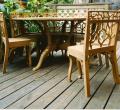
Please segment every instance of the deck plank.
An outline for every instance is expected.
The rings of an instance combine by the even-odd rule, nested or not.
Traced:
[[[41,97],[29,106],[28,105],[27,109],[32,109],[37,108],[35,109],[45,108],[46,104],[47,105],[53,100],[57,97],[58,97],[58,95],[65,91],[65,90],[71,86],[74,82],[70,83],[66,80],[68,79],[66,77],[64,80],[55,87],[52,89],[47,93]],[[76,80],[75,79],[75,83],[77,81],[78,84],[78,80]]]
[[[111,71],[100,87],[97,91],[94,96],[90,101],[87,106],[86,109],[94,109],[92,108],[96,109],[100,108],[98,109],[104,109],[105,106],[109,97],[110,97],[111,93],[114,88],[115,85],[112,74],[112,71]],[[120,66],[120,57],[118,61],[118,66]],[[120,72],[120,69],[119,70]]]
[[[68,106],[66,107],[67,109],[80,109],[81,108],[82,109],[82,108],[85,108],[88,102],[89,103],[89,101],[91,100],[91,98],[87,98],[84,96],[84,91],[82,91],[69,103]],[[101,79],[101,81],[99,85],[101,84],[105,77],[103,79],[101,79],[102,76],[105,75],[105,73],[107,73],[106,76],[107,76],[108,73],[110,73],[111,70],[110,68],[106,70],[103,70],[103,71],[101,70],[102,72],[98,74],[99,75],[100,74],[101,76],[98,77],[99,79],[95,79],[97,81],[93,82],[94,80],[92,80],[92,82],[91,82],[91,88],[92,88],[91,94],[93,94],[94,95],[97,90],[97,86],[95,84],[98,84],[98,82]],[[120,56],[120,47],[119,46],[117,46],[117,59]],[[101,75],[102,73],[103,75]],[[94,90],[94,89],[96,89]],[[106,71],[106,72],[105,72]],[[104,74],[103,74],[104,73]],[[96,82],[97,82],[97,83]],[[98,86],[99,87],[99,86]],[[112,86],[113,87],[113,86]],[[93,88],[94,88],[94,89]],[[93,96],[92,96],[93,97]],[[102,96],[101,97],[102,97]],[[81,99],[82,99],[82,100]],[[81,100],[81,101],[80,101]],[[101,102],[102,103],[102,102]],[[95,106],[95,105],[94,106]],[[103,105],[104,106],[104,105]]]
[[[105,108],[108,109],[120,109],[120,102],[119,104],[120,100],[120,85],[116,85],[114,90],[113,91],[113,92]]]
[[[60,69],[53,72],[51,72],[51,74],[49,72],[49,76],[50,75],[53,74],[53,75],[57,73],[57,75],[53,78],[42,85],[27,95],[16,102],[8,107],[9,108],[25,108],[36,100],[51,89],[59,83],[66,78],[66,75],[63,70],[67,71],[66,70],[66,65],[63,65]],[[29,99],[31,100],[28,100]]]
[[[12,66],[8,67],[10,69],[10,73],[3,75],[0,71],[0,108],[19,109],[30,108],[39,109],[43,108],[52,109],[65,109],[63,108],[72,109],[88,108],[91,109],[97,108],[101,109],[105,107],[110,109],[113,108],[120,108],[119,106],[120,96],[119,92],[120,90],[120,85],[115,85],[113,81],[112,75],[111,64],[109,68],[106,68],[105,64],[101,67],[99,66],[96,68],[92,68],[92,66],[90,67],[91,89],[91,97],[87,98],[85,97],[83,79],[81,79],[81,80],[77,78],[78,74],[76,73],[78,73],[75,66],[74,68],[73,75],[72,74],[73,82],[70,83],[67,79],[67,75],[68,63],[63,59],[58,59],[55,55],[54,59],[55,58],[54,62],[47,60],[49,62],[53,64],[54,63],[54,65],[50,65],[35,72],[34,73],[31,69],[24,65],[20,64],[20,67],[18,62],[17,66],[13,64]],[[117,50],[117,57],[118,57],[120,57],[120,48],[118,45]],[[119,58],[118,63],[120,66],[120,58]],[[120,67],[119,70],[120,72]]]
[[[5,74],[2,76],[0,76],[0,84],[9,80],[10,79],[14,78],[14,77],[18,76],[23,73],[31,70],[31,68],[25,67],[26,68],[18,69],[15,71],[9,74]]]
[[[52,66],[48,68],[44,69],[46,70],[41,70],[40,74],[38,74],[39,71],[34,72],[32,71],[26,72],[21,75],[23,79],[19,80],[17,80],[19,81],[6,88],[1,91],[0,92],[0,99],[1,99],[16,91],[27,85],[35,80],[36,78],[41,77],[46,74],[57,68],[59,68],[59,66],[55,65],[57,66]]]
[[[88,98],[86,97],[85,96],[84,91],[84,87],[77,95],[74,99],[75,100],[72,100],[66,108],[69,109],[69,108],[73,109],[77,108],[75,109],[81,109],[85,107],[85,106],[88,102],[92,96]],[[107,75],[110,71],[110,67],[109,69],[106,69],[105,65],[93,78],[91,81],[91,95],[93,95],[96,91],[97,89],[100,85],[103,80]]]
[[[5,76],[9,75],[7,74],[13,74],[11,73],[16,72],[21,69],[28,67],[26,64],[24,59],[21,59],[20,61],[19,57],[14,63],[10,64],[8,64],[7,69],[8,72],[4,74],[3,75],[2,69],[3,65],[1,63],[0,66],[0,77]]]
[[[23,69],[23,71],[21,70],[16,73],[10,76],[10,75],[3,78],[2,77],[2,81],[4,78],[8,79],[9,77],[9,80],[5,81],[4,82],[0,84],[0,91],[18,82],[28,77],[33,77],[35,76],[33,75],[38,73],[38,71],[35,72],[30,70],[32,70],[32,68],[28,68],[30,69],[25,70],[27,69]],[[50,67],[49,67],[43,70],[41,70],[41,75],[40,73],[41,76],[48,72],[57,68],[58,67],[60,67],[56,65],[55,67],[55,65]],[[19,73],[18,75],[16,74]],[[13,78],[10,77],[12,76]],[[14,76],[16,77],[13,77]]]
[[[21,98],[27,94],[35,89],[44,83],[51,78],[55,76],[54,75],[58,74],[57,73],[55,69],[55,73],[57,74],[47,74],[44,76],[45,75],[41,76],[42,73],[40,72],[37,73],[39,74],[35,74],[29,77],[28,78],[33,81],[29,84],[28,84],[24,87],[20,89],[19,90],[19,91],[14,92],[8,96],[4,98],[1,100],[0,101],[0,107],[3,108],[4,108],[15,102],[17,102],[15,101]],[[59,67],[58,70],[59,72]]]
[[[111,71],[105,80],[101,85],[100,87],[92,98],[86,106],[85,108],[88,109],[103,109],[107,101],[107,100],[109,97],[114,86],[114,82],[112,76],[112,74]]]
[[[113,90],[111,95],[105,107],[107,109],[120,109],[120,103],[119,105],[120,99],[120,85],[118,84],[116,84],[114,89]],[[120,61],[118,61],[119,63],[118,62],[119,66],[120,67]],[[119,75],[120,73],[120,69],[119,67]],[[114,102],[114,103],[113,104],[113,102]]]
[[[78,81],[73,84],[63,93],[58,97],[56,97],[58,98],[54,101],[49,105],[48,106],[48,107],[46,105],[45,109],[47,107],[47,109],[54,109],[52,108],[59,109],[64,109],[67,105],[76,95],[77,94],[82,90],[84,86],[83,85],[83,79],[79,79],[79,81]],[[98,68],[91,68],[90,71],[91,75],[90,73],[90,78],[95,77],[93,76],[97,74],[96,73],[101,69],[101,66],[96,67]]]
[[[73,83],[71,83],[66,79],[68,78],[64,79],[65,80],[60,83],[55,87],[48,92],[33,103],[28,107],[26,108],[46,108],[47,105],[54,100],[61,94],[65,91],[71,86],[72,86]],[[75,82],[75,84],[78,84],[79,86],[80,82],[78,81],[77,81],[76,77],[77,79],[76,75],[79,76],[77,75],[79,74],[76,74],[74,73],[77,73],[78,72],[72,73],[75,74],[75,75],[76,76],[73,75],[73,78]],[[95,74],[95,71],[92,73]],[[66,72],[65,73],[66,75]],[[62,89],[59,89],[60,88]]]

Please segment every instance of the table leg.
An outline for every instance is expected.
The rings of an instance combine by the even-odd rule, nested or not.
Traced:
[[[38,63],[36,67],[33,68],[33,71],[35,71],[39,69],[41,67],[44,60],[49,54],[53,49],[54,51],[55,46],[47,46],[47,48],[43,51],[41,55]]]

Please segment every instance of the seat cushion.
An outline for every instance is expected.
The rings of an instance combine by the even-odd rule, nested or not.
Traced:
[[[81,59],[81,61],[84,57],[85,56],[84,45],[77,45],[73,46],[69,46],[67,52],[68,57],[69,55],[77,58],[77,59]]]
[[[31,40],[27,38],[22,38],[18,37],[20,38],[11,38],[7,39],[9,40],[9,46],[12,47],[18,47],[22,46],[29,45],[29,42],[30,44]]]
[[[81,60],[85,57],[85,52],[84,43],[79,44],[81,45],[69,46],[68,48],[68,52],[67,50],[68,57],[70,55],[78,59],[82,59]],[[113,46],[109,46],[109,48],[107,44],[104,44],[103,47],[99,47],[101,46],[96,43],[96,45],[94,42],[94,46],[93,44],[92,49],[87,50],[89,51],[89,55],[96,55],[98,53],[106,53],[104,52],[108,53],[107,52],[112,50],[115,48]]]

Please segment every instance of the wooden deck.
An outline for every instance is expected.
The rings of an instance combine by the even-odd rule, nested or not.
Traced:
[[[70,83],[67,79],[67,77],[68,61],[63,57],[61,57],[58,55],[52,58],[48,58],[43,68],[35,72],[32,71],[32,68],[29,68],[24,64],[25,60],[23,59],[16,61],[12,64],[9,64],[8,71],[9,69],[9,74],[4,75],[0,72],[0,108],[22,109],[25,108],[38,109],[42,108],[55,109],[61,109],[65,108],[70,109],[78,109],[82,108],[93,109],[97,109],[97,108],[101,109],[105,108],[110,109],[115,109],[119,108],[120,110],[120,85],[116,85],[113,80],[111,66],[108,68],[105,67],[105,65],[101,66],[90,66],[91,89],[91,96],[90,98],[86,98],[84,94],[84,92],[83,79],[78,79],[77,76],[77,71],[76,67],[74,67],[73,74],[73,82]],[[117,52],[119,68],[120,66],[120,45]],[[1,64],[0,66],[0,70],[1,70]]]

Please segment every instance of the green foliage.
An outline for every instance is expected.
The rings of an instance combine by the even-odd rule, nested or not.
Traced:
[[[26,9],[31,11],[32,12],[43,12],[48,10],[50,9],[46,6],[45,5],[47,2],[47,0],[42,1],[44,0],[30,0],[27,2],[27,6]]]
[[[3,0],[5,1],[4,5],[5,9],[4,11],[6,14],[10,14],[10,12],[14,11],[20,8],[20,6],[18,0]]]
[[[4,12],[7,23],[8,30],[10,31],[10,27],[9,18],[10,13],[15,11],[18,12],[35,12],[42,13],[46,12],[53,11],[53,9],[51,9],[47,6],[50,4],[57,4],[61,3],[59,4],[71,3],[74,1],[72,0],[28,0],[27,4],[25,8],[21,6],[20,5],[18,0],[4,0],[5,3],[4,4],[5,9],[2,11]],[[38,33],[39,29],[38,31],[38,26],[37,26],[33,23],[31,23],[25,22],[25,27],[30,29],[28,29],[29,32],[33,32],[37,31]]]
[[[0,8],[0,11],[3,11],[5,15],[8,31],[9,36],[11,36],[10,26],[9,17],[10,13],[15,11],[20,12],[36,12],[43,13],[47,11],[47,12],[50,11],[54,11],[50,9],[47,5],[52,4],[62,4],[73,3],[73,0],[28,0],[26,8],[21,7],[18,1],[19,0],[4,0],[5,4],[4,2],[4,10],[1,10]],[[38,25],[34,24],[35,23],[28,21],[26,21],[23,23],[26,29],[27,27],[28,31],[29,32],[38,32],[40,31]],[[1,53],[2,43],[1,42],[2,42],[1,37],[1,29],[0,31],[0,53]],[[0,55],[0,61],[2,57],[2,55],[1,54]]]
[[[46,5],[51,4],[67,4],[65,3],[69,4],[67,3],[73,3],[73,0],[28,0],[27,5],[25,8],[21,7],[18,0],[4,0],[5,4],[4,2],[4,6],[5,8],[4,13],[7,15],[11,14],[9,13],[14,11],[23,12],[41,12],[39,13],[43,12],[50,11],[50,8]]]
[[[39,26],[33,22],[31,21],[25,21],[24,24],[25,29],[26,27],[27,32],[40,32]]]
[[[44,12],[52,10],[46,5],[53,4],[62,4],[69,3],[73,3],[73,0],[30,0],[27,2],[27,6],[26,9],[31,11],[34,12]]]
[[[5,4],[4,2],[4,10],[2,10],[4,13],[7,25],[8,31],[8,35],[11,36],[10,32],[11,33],[10,27],[10,23],[9,18],[10,12],[17,10],[20,6],[18,2],[18,0],[4,0]]]

